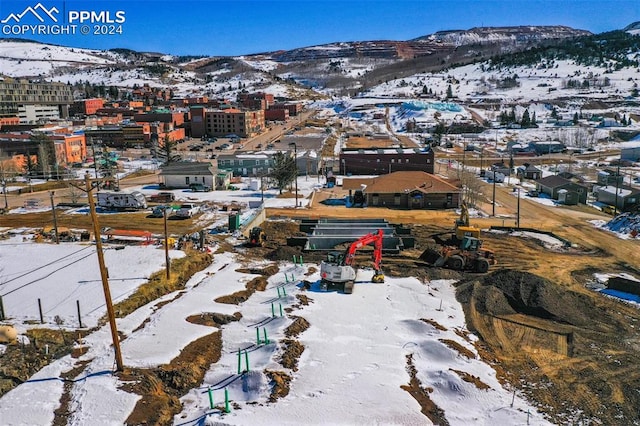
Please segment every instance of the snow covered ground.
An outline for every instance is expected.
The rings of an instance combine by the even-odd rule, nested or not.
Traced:
[[[126,338],[121,344],[125,365],[132,367],[149,367],[168,362],[189,342],[212,332],[212,328],[189,323],[184,319],[191,315],[209,312],[229,314],[239,310],[244,318],[223,327],[224,348],[221,360],[210,367],[202,384],[182,397],[183,411],[175,417],[175,424],[186,425],[209,424],[267,425],[330,424],[384,424],[405,425],[430,424],[417,402],[399,386],[409,383],[405,356],[411,355],[421,384],[434,390],[429,396],[441,408],[451,425],[486,424],[548,424],[534,408],[516,394],[500,385],[492,368],[480,360],[472,344],[476,338],[465,329],[464,313],[457,301],[451,281],[420,282],[414,278],[387,278],[385,284],[369,284],[371,271],[359,271],[353,295],[320,291],[318,271],[320,265],[279,263],[280,271],[269,278],[266,291],[256,293],[240,306],[215,303],[214,298],[241,290],[254,275],[238,272],[240,258],[233,253],[215,254],[212,266],[190,278],[183,295],[176,299],[177,292],[161,298],[171,302],[154,309],[156,301],[117,321],[119,330]],[[108,425],[123,424],[140,397],[119,389],[123,383],[109,373],[114,366],[108,325],[85,338],[90,351],[76,360],[68,356],[54,362],[0,399],[0,417],[5,425],[50,424],[63,391],[60,375],[82,361],[90,362],[71,388],[72,425],[101,424]],[[304,291],[313,302],[291,313],[306,318],[312,326],[298,337],[305,349],[299,361],[298,371],[289,371],[293,378],[289,395],[272,404],[267,402],[271,389],[264,371],[268,369],[284,370],[277,362],[282,352],[283,331],[293,320],[288,315],[280,316],[279,307],[287,308],[297,302],[295,295]],[[127,247],[118,258],[108,257],[109,270],[122,269],[128,277],[140,277],[161,264],[138,261],[157,251],[150,247],[143,248],[134,256]],[[56,246],[15,241],[13,250],[38,260],[42,266],[62,256],[61,248],[72,253],[84,248],[77,244]],[[42,289],[56,289],[63,297],[74,299],[79,284],[66,273],[51,274],[33,285]],[[212,385],[215,404],[222,405],[224,390],[214,385],[222,380],[237,377],[228,387],[230,401],[240,407],[227,414],[210,408],[207,390]],[[250,372],[242,375],[237,373],[237,349],[250,347]],[[32,303],[34,286],[18,292],[9,305]],[[483,390],[462,379],[457,371],[473,375],[489,387]],[[103,298],[100,291],[86,292],[88,305],[101,306]],[[90,256],[76,262],[79,270],[93,270],[95,258]],[[475,354],[470,359],[446,344],[445,340],[453,341]],[[256,344],[256,327],[266,329],[271,342]],[[303,291],[298,283],[302,277],[312,283],[310,290]],[[121,285],[112,271],[112,287]],[[17,328],[25,329],[18,314]],[[276,306],[272,317],[271,302]]]

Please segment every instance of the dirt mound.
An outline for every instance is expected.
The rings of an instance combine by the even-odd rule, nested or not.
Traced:
[[[285,336],[289,338],[296,337],[310,327],[309,322],[305,318],[292,316],[291,318],[295,318],[294,322],[285,329]]]
[[[511,270],[500,270],[482,277],[471,277],[457,288],[457,301],[467,305],[473,300],[476,309],[479,313],[497,316],[520,314],[602,332],[626,328],[616,318],[611,316],[605,307],[596,305],[590,295],[569,290],[531,273]]]
[[[297,371],[298,360],[301,355],[305,350],[305,346],[300,343],[299,341],[291,339],[284,339],[282,342],[284,346],[284,351],[281,358],[280,363],[283,367],[287,368],[293,371]]]
[[[219,327],[223,325],[227,324],[231,322],[238,321],[242,318],[242,314],[239,312],[237,312],[232,315],[229,315],[217,313],[203,313],[190,316],[186,318],[187,321],[194,324],[210,326],[215,327]]]
[[[279,271],[279,266],[275,265],[270,265],[264,268],[244,268],[236,269],[237,272],[249,274],[262,275],[268,277],[274,275]]]
[[[434,425],[447,426],[450,425],[445,416],[445,412],[430,399],[429,393],[433,392],[433,389],[428,387],[423,387],[420,381],[417,377],[417,371],[412,361],[413,355],[411,354],[406,355],[407,363],[407,370],[410,376],[410,380],[409,385],[402,385],[401,388],[406,391],[418,402],[421,407],[421,411]]]
[[[640,380],[638,344],[640,335],[633,326],[640,321],[640,313],[622,304],[594,294],[577,286],[570,288],[529,273],[510,270],[500,270],[485,276],[468,278],[457,287],[457,299],[463,304],[468,328],[476,332],[482,339],[479,343],[489,348],[489,352],[478,349],[483,359],[494,365],[499,376],[524,392],[552,422],[559,424],[597,423],[602,424],[633,424],[639,420],[637,409],[640,404],[640,394],[629,390],[640,388]],[[510,372],[505,375],[497,370]]]
[[[285,397],[288,395],[290,388],[290,384],[292,377],[286,373],[282,371],[265,370],[265,373],[270,379],[273,383],[272,391],[268,401],[272,403],[277,401],[277,399]]]
[[[248,300],[255,291],[264,291],[268,283],[266,278],[264,276],[260,276],[254,278],[246,284],[245,289],[232,294],[219,297],[214,300],[218,303],[233,304],[238,305]]]
[[[164,365],[154,369],[131,369],[120,374],[120,380],[131,382],[123,385],[124,390],[135,393],[142,396],[125,424],[142,424],[165,425],[173,424],[173,416],[181,411],[182,407],[179,398],[186,394],[189,390],[198,386],[202,381],[206,372],[212,364],[220,359],[222,347],[222,337],[221,332],[216,332],[192,342],[183,349],[179,356],[172,360],[170,364]]]

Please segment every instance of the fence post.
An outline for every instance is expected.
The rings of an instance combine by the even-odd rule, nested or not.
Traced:
[[[275,317],[275,312],[274,303],[271,303],[272,317]]]
[[[246,371],[248,372],[250,371],[249,364],[249,357],[248,352],[249,351],[245,350],[245,355]]]
[[[0,296],[0,320],[4,320],[5,318],[5,314],[3,302],[2,296]]]
[[[210,409],[213,409],[214,407],[213,395],[212,392],[211,387],[208,387],[208,394],[210,406]]]
[[[256,328],[257,345],[259,346],[261,342],[260,340],[260,336],[259,327]]]
[[[241,349],[238,349],[238,366],[237,371],[238,369],[238,374],[241,374]]]
[[[79,300],[76,301],[77,307],[77,311],[79,324],[79,328],[81,328],[83,327],[81,319],[81,313]]]
[[[44,324],[43,315],[42,309],[41,300],[42,299],[38,298],[38,305],[39,313],[41,324]]]
[[[225,386],[225,412],[228,413],[230,412],[229,399],[228,394],[228,390]]]
[[[282,304],[279,304],[280,314],[281,317],[283,317],[283,311]]]
[[[269,339],[268,341],[266,326],[264,329],[263,327],[264,336],[264,340],[265,344],[269,344]]]

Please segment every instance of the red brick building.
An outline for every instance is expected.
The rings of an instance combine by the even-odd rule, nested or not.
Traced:
[[[302,112],[303,108],[303,105],[299,103],[278,103],[270,106],[269,105],[269,109],[287,109],[289,112],[289,116],[295,116]]]
[[[417,148],[385,148],[383,149],[344,149],[340,154],[340,173],[354,175],[377,175],[386,174],[398,171],[419,171],[434,174],[434,153],[431,149]]]
[[[287,109],[267,109],[269,110],[265,110],[265,120],[270,121],[285,121],[290,118],[289,117],[289,110]]]

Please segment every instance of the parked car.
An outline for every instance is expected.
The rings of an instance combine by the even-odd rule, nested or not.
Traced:
[[[530,197],[539,197],[539,192],[536,190],[531,190],[527,192],[527,195]]]
[[[193,204],[182,204],[178,210],[176,212],[176,216],[179,217],[184,218],[188,218],[192,217],[199,212],[199,208],[197,205]]]
[[[159,192],[159,193],[149,196],[148,199],[150,202],[159,203],[167,203],[171,202],[175,200],[175,195],[171,192]]]
[[[201,183],[192,183],[188,186],[192,192],[207,192],[211,191],[211,187],[209,185],[205,185]]]
[[[151,214],[150,213],[150,217],[157,218],[162,218],[166,211],[166,215],[169,216],[173,211],[172,207],[167,205],[159,205],[154,207]]]

